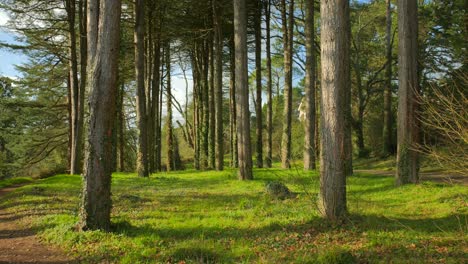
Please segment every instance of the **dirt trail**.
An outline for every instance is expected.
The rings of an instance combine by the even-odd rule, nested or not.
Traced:
[[[421,177],[421,181],[431,181],[440,183],[451,184],[461,184],[467,186],[468,186],[468,176],[460,175],[462,174],[449,174],[441,172],[422,172],[420,173]],[[395,171],[375,170],[355,170],[355,172],[362,173],[387,176],[395,176]]]
[[[0,263],[78,263],[57,248],[48,247],[40,243],[32,229],[24,228],[17,224],[17,221],[21,219],[21,216],[14,213],[7,212],[3,209],[0,209]],[[0,201],[3,199],[7,199],[5,195],[21,186],[8,187],[0,190]]]

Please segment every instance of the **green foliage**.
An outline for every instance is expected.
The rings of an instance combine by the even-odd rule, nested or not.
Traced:
[[[466,187],[457,185],[450,186],[428,182],[417,185],[395,187],[393,177],[359,174],[348,178],[348,198],[349,218],[342,226],[331,225],[319,217],[315,203],[319,187],[317,172],[293,172],[276,168],[255,170],[255,181],[241,182],[230,175],[235,171],[215,172],[197,172],[193,170],[153,175],[147,179],[139,178],[134,174],[114,174],[112,182],[113,194],[112,232],[76,232],[75,228],[78,218],[81,177],[61,175],[37,181],[10,194],[0,201],[0,207],[19,216],[29,215],[22,220],[37,230],[44,241],[57,245],[86,263],[108,262],[123,263],[173,262],[182,261],[189,263],[317,263],[317,258],[325,261],[348,259],[352,256],[360,263],[417,263],[443,259],[448,263],[459,263],[463,259],[467,229],[465,222],[468,216],[466,205],[468,194]],[[266,183],[280,180],[298,195],[295,199],[277,200],[265,199],[264,190]]]

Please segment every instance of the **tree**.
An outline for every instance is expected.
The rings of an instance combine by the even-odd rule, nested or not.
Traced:
[[[217,0],[213,1],[214,25],[215,35],[214,33],[215,43],[214,45],[215,49],[215,69],[214,76],[215,74],[214,88],[215,92],[216,124],[216,170],[223,170],[224,162],[224,146],[223,123],[222,107],[223,105],[223,60],[223,46],[222,15],[222,9],[221,2]]]
[[[247,17],[245,0],[234,0],[234,34],[235,56],[235,77],[237,118],[238,162],[239,169],[238,176],[240,180],[249,180],[253,179],[252,168],[251,145],[250,136],[250,119],[248,93],[247,49]]]
[[[118,57],[120,26],[121,0],[89,0],[87,12],[88,20],[88,87],[91,93],[89,102],[90,106],[89,129],[88,142],[86,152],[86,159],[83,183],[82,202],[79,227],[82,230],[110,230],[111,199],[112,141],[112,133],[116,101],[117,85]]]
[[[256,136],[257,134],[256,143],[256,161],[258,169],[263,167],[263,125],[262,102],[262,65],[261,60],[262,30],[261,26],[262,8],[261,0],[257,0],[255,3],[255,15],[254,20],[255,42],[255,58],[256,92],[256,100],[255,104],[256,114]]]
[[[134,33],[135,45],[135,71],[137,90],[137,112],[138,140],[137,167],[137,172],[140,177],[149,177],[148,158],[148,151],[147,120],[145,83],[144,68],[145,63],[144,30],[144,19],[145,11],[144,7],[145,3],[144,0],[136,0],[135,5],[135,29]]]
[[[290,168],[291,150],[291,134],[292,112],[292,66],[293,40],[294,12],[294,0],[291,0],[289,4],[289,18],[287,15],[287,10],[286,1],[282,0],[281,4],[283,40],[284,56],[284,74],[285,78],[284,97],[283,127],[282,144],[281,148],[282,168]]]
[[[321,64],[322,74],[321,82],[322,86],[321,101],[321,120],[320,125],[321,129],[320,182],[319,207],[322,215],[331,220],[338,220],[344,216],[346,212],[346,145],[347,114],[348,102],[347,95],[350,89],[350,49],[349,45],[350,41],[349,2],[345,0],[321,1]]]
[[[271,169],[272,163],[272,145],[273,123],[273,110],[272,103],[273,99],[272,86],[272,73],[271,50],[271,39],[270,41],[271,35],[270,29],[271,11],[271,0],[267,0],[265,3],[265,16],[266,22],[265,20],[266,28],[266,59],[267,81],[267,122],[266,120],[267,127],[267,131],[266,138],[267,136],[266,157],[266,167]]]
[[[305,130],[304,155],[304,169],[309,170],[313,170],[316,168],[315,145],[315,124],[316,120],[315,99],[315,56],[314,33],[314,0],[305,0],[305,24],[306,46],[306,64],[305,87],[305,101],[306,105]]]
[[[392,127],[393,124],[392,119],[392,15],[391,0],[386,0],[386,46],[387,44],[386,51],[387,62],[386,67],[386,84],[384,90],[384,109],[383,132],[383,156],[393,154]]]
[[[419,182],[419,168],[418,153],[415,149],[416,145],[419,141],[419,123],[417,115],[418,104],[417,101],[417,95],[419,90],[418,67],[418,25],[417,0],[398,0],[398,37],[399,41],[398,46],[398,77],[399,81],[398,100],[397,133],[397,161],[396,184],[400,185]]]

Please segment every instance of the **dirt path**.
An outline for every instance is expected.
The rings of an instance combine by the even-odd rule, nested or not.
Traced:
[[[39,242],[32,229],[24,228],[17,224],[17,221],[22,217],[14,213],[10,213],[0,209],[0,263],[77,263],[63,252],[56,248],[47,247]],[[20,186],[15,186],[2,189],[0,189],[0,200],[5,199],[5,195],[19,187]]]
[[[468,176],[466,176],[458,174],[449,174],[438,172],[423,172],[421,173],[420,173],[422,182],[423,181],[431,181],[440,183],[453,184],[461,184],[467,186],[468,186]],[[395,171],[375,170],[355,170],[355,172],[365,173],[369,174],[389,176],[395,176]]]

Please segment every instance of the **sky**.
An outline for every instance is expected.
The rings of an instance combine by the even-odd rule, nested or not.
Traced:
[[[4,76],[13,77],[18,77],[18,73],[15,69],[15,65],[21,64],[27,60],[26,56],[20,53],[14,52],[4,49],[0,49],[0,75]],[[8,15],[4,12],[0,10],[0,43],[16,43],[14,33],[5,28],[5,26],[8,20]]]

